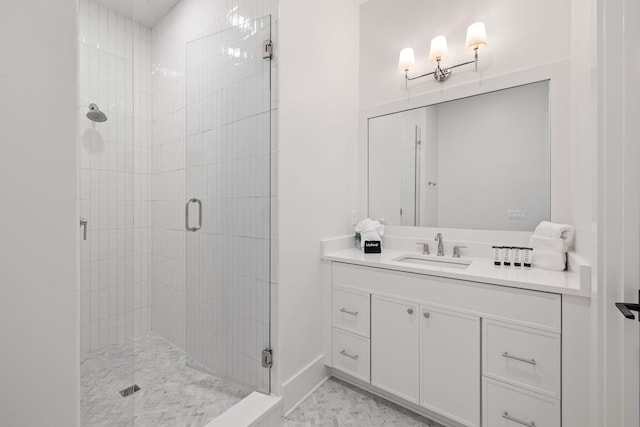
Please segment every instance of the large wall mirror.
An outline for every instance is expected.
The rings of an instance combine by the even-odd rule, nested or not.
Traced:
[[[520,231],[532,231],[541,220],[550,220],[550,164],[549,81],[547,80],[368,119],[368,209],[370,218],[383,219],[390,225]]]

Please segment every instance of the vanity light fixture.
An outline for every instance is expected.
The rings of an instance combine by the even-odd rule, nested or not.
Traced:
[[[447,42],[445,36],[437,36],[431,40],[429,59],[431,63],[436,64],[436,69],[432,72],[413,77],[408,76],[409,72],[415,67],[415,56],[412,48],[405,48],[400,52],[399,65],[399,71],[405,75],[405,88],[408,81],[418,79],[426,76],[433,75],[435,79],[440,82],[444,82],[450,75],[452,69],[462,66],[475,63],[475,71],[477,71],[478,55],[478,51],[487,46],[487,40],[485,26],[483,22],[477,22],[469,26],[467,30],[466,41],[466,47],[468,52],[474,52],[474,60],[461,63],[443,69],[440,64],[447,60],[448,56]]]

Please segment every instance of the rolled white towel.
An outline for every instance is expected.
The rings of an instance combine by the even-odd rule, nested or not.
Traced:
[[[564,247],[565,243],[563,239],[559,238],[548,237],[534,234],[535,235],[531,235],[529,242],[529,246],[534,249],[534,254],[538,250],[542,251],[565,252]]]
[[[564,240],[564,250],[565,252],[572,248],[575,240],[575,228],[571,225],[554,223],[547,221],[542,221],[536,228],[534,232],[535,235],[544,236],[554,238],[560,238]]]
[[[566,266],[566,256],[564,252],[551,251],[547,250],[537,250],[533,249],[533,266],[539,268],[556,271],[561,271],[565,270]]]

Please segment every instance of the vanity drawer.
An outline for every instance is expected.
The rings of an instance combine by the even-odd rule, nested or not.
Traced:
[[[491,427],[497,426],[512,427],[532,426],[560,427],[561,421],[560,401],[540,394],[528,391],[490,379],[483,378],[483,400],[484,404],[483,415],[483,425]]]
[[[483,319],[483,375],[559,399],[561,393],[560,389],[561,379],[561,340],[558,334],[517,326],[501,322]]]
[[[342,371],[366,382],[370,382],[370,341],[359,336],[342,331],[334,327],[333,332],[332,359],[334,368]]]
[[[370,297],[368,293],[361,293],[334,287],[333,292],[333,326],[340,328],[345,330],[368,338],[370,334]]]

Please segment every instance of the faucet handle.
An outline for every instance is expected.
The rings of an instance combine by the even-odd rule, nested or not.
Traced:
[[[454,257],[459,258],[460,256],[460,251],[458,251],[462,248],[468,248],[465,246],[464,246],[457,245],[453,246],[453,252],[452,257]]]
[[[437,233],[434,239],[436,241],[440,240],[442,239],[442,235],[441,233]]]
[[[422,250],[422,254],[427,254],[428,256],[429,252],[428,243],[426,242],[416,242],[417,245],[422,245],[421,250]]]

